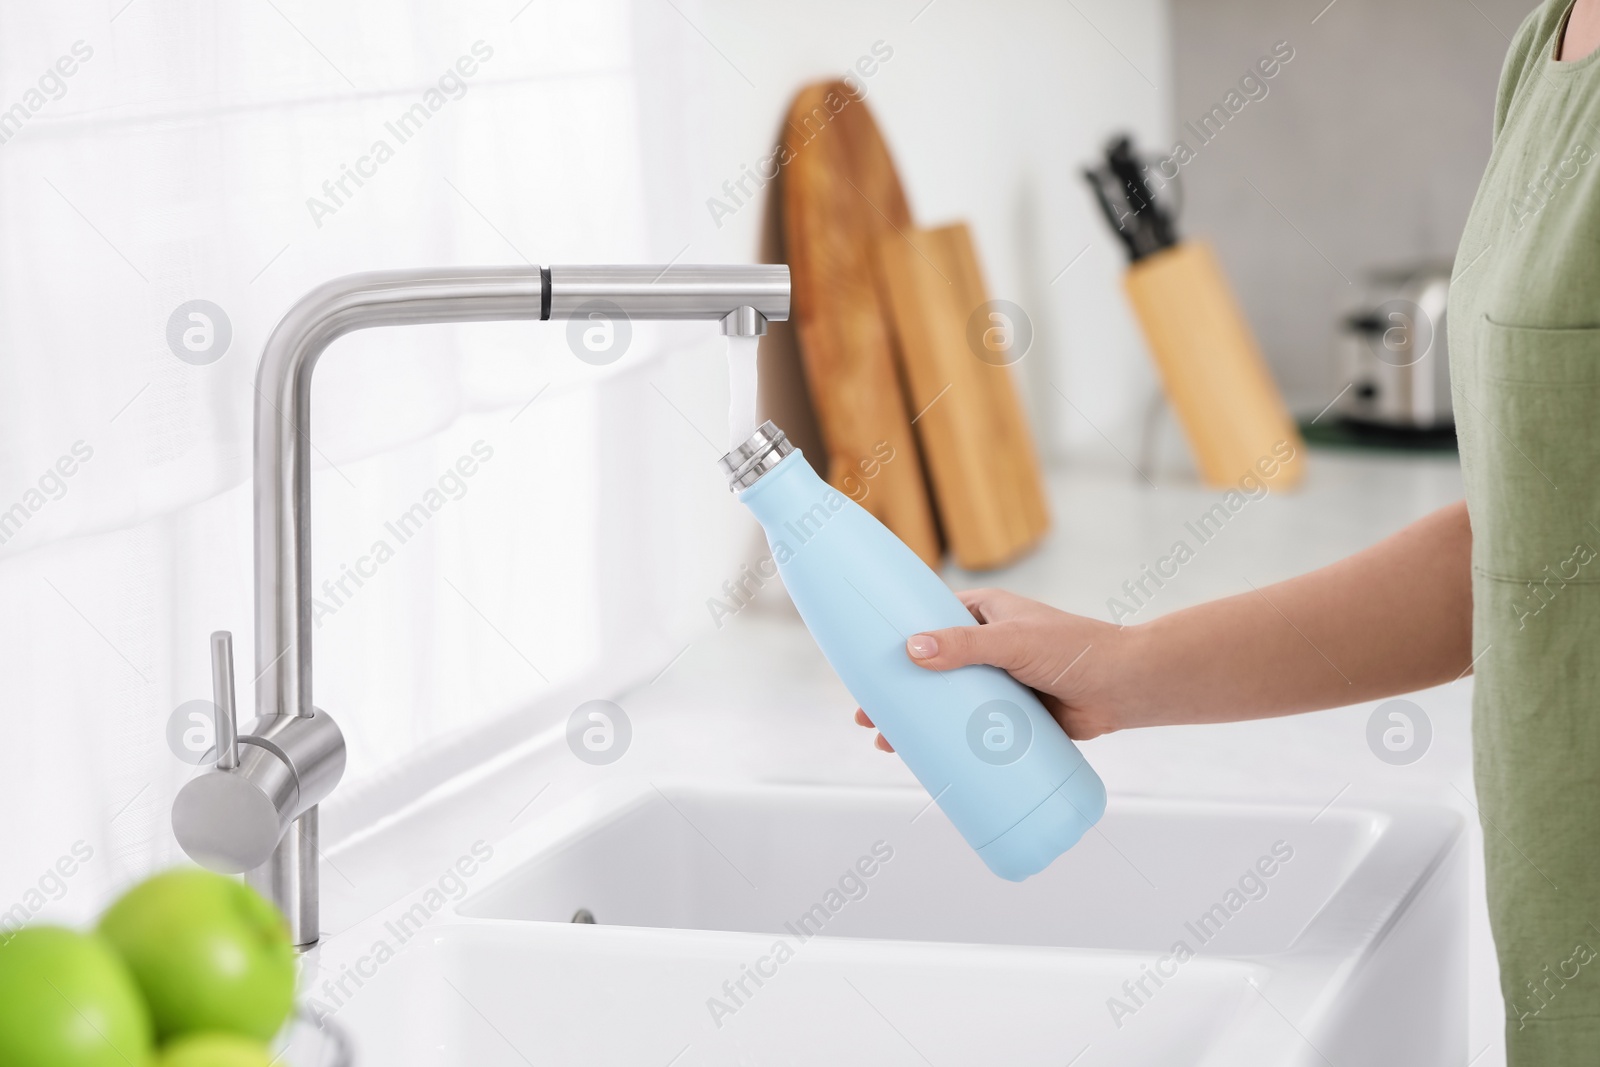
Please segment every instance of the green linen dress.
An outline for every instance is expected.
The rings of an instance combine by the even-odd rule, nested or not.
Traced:
[[[1472,532],[1475,776],[1485,848],[1490,915],[1500,963],[1510,1067],[1600,1064],[1600,51],[1572,63],[1553,59],[1573,0],[1547,0],[1522,23],[1505,62],[1494,118],[1494,145],[1456,259],[1448,319],[1453,395]]]

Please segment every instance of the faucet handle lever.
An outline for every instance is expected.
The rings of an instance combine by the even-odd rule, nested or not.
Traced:
[[[230,771],[238,767],[237,727],[231,632],[219,630],[211,634],[211,649],[214,714],[214,735],[218,758],[215,765],[217,770]]]

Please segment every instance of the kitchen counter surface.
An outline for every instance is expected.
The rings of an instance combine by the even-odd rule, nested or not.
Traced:
[[[328,937],[307,962],[309,994],[358,947],[341,935],[412,896],[482,841],[491,847],[600,782],[669,780],[909,784],[914,781],[899,761],[873,749],[869,734],[849,721],[854,704],[827,666],[779,589],[772,588],[718,630],[708,629],[654,679],[615,696],[632,725],[632,741],[622,758],[605,767],[579,761],[566,746],[564,721],[371,827],[330,842],[323,879]],[[1183,539],[1195,556],[1130,619],[1136,622],[1210,598],[1257,588],[1347,555],[1462,495],[1459,465],[1451,457],[1315,452],[1303,488],[1247,501],[1203,544],[1188,525],[1224,495],[1195,485],[1149,485],[1135,474],[1058,472],[1050,479],[1056,526],[1042,549],[1006,571],[980,576],[951,571],[946,577],[955,587],[995,584],[1082,614],[1109,618],[1108,597],[1126,596],[1121,587]],[[1374,704],[1262,722],[1128,732],[1087,742],[1082,748],[1113,794],[1297,802],[1317,808],[1399,799],[1443,805],[1464,814],[1470,826],[1469,1041],[1474,1067],[1499,1063],[1500,997],[1484,905],[1481,848],[1471,777],[1468,679],[1409,696],[1431,723],[1432,739],[1422,759],[1402,767],[1383,762],[1367,745],[1367,726]],[[499,875],[486,860],[464,892]]]

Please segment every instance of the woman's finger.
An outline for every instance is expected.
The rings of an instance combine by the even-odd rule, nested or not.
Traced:
[[[920,666],[941,671],[974,664],[990,664],[1014,673],[1025,665],[1030,654],[1028,635],[1017,623],[990,623],[985,625],[954,627],[912,635],[906,644],[909,657]]]
[[[992,588],[971,589],[957,592],[958,598],[977,622],[982,623],[993,621],[997,607],[996,603],[997,595],[1003,592]]]
[[[854,715],[854,720],[858,725],[869,728],[873,728],[874,724],[862,709],[858,708]],[[880,733],[875,738],[874,744],[879,750],[889,753],[893,753],[894,749]]]
[[[1032,617],[1042,611],[1050,611],[1046,606],[1004,589],[987,587],[957,592],[958,598],[979,623],[988,624]]]

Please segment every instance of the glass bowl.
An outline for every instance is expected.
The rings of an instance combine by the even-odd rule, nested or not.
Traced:
[[[274,1067],[354,1067],[353,1045],[347,1032],[332,1018],[317,1019],[303,1008],[297,1008],[295,1018],[273,1043]]]

